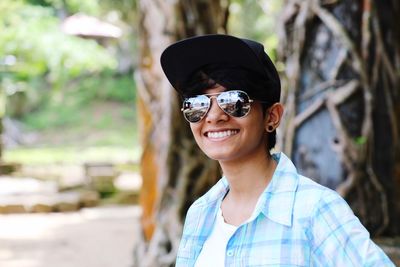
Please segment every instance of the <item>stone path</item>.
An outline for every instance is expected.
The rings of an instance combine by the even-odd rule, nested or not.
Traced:
[[[138,230],[138,222],[141,211],[138,206],[114,206],[110,207],[85,208],[76,212],[60,213],[18,214],[0,215],[0,267],[127,267],[132,265],[132,252],[135,240],[135,234]]]
[[[98,191],[92,186],[87,186],[85,177],[81,176],[77,180],[76,176],[69,176],[65,181],[45,180],[37,178],[25,177],[17,177],[0,175],[0,214],[26,213],[49,212],[65,212],[78,210],[82,207],[95,207],[100,201],[100,196]],[[112,181],[113,187],[120,192],[135,198],[139,193],[141,185],[141,178],[138,173],[129,172],[121,173]],[[66,184],[75,185],[78,189],[63,190],[62,185]]]

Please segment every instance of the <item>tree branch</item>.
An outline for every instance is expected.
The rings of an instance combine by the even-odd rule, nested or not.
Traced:
[[[360,74],[361,78],[364,82],[361,82],[364,84],[367,79],[367,75],[365,69],[365,65],[358,53],[353,41],[351,39],[344,28],[338,20],[329,12],[314,2],[312,6],[312,10],[331,31],[335,37],[337,37],[348,50],[353,58],[352,64],[354,69]]]

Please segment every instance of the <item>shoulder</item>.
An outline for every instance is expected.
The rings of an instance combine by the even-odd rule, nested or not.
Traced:
[[[329,188],[319,184],[306,177],[301,177],[300,181],[302,185],[301,187],[305,194],[309,195],[314,202],[312,211],[314,216],[317,213],[324,212],[324,211],[328,212],[339,213],[342,215],[347,214],[354,215],[351,209],[347,203],[342,196],[341,196],[335,191]]]
[[[351,211],[346,202],[337,192],[326,187],[314,181],[313,180],[298,173],[297,169],[293,163],[283,152],[272,155],[278,162],[278,166],[276,172],[277,177],[280,178],[272,181],[274,183],[271,187],[273,192],[287,192],[292,194],[293,208],[293,217],[295,220],[299,220],[303,223],[315,216],[318,211],[325,210],[329,210],[333,212],[345,210],[347,212]]]
[[[343,214],[353,215],[353,213],[345,200],[335,191],[317,183],[309,178],[299,175],[298,174],[299,180],[295,201],[295,211],[300,212],[301,215],[312,219],[317,216],[321,212],[330,212],[334,214],[338,214],[345,215]]]
[[[317,238],[321,241],[329,237],[330,233],[340,228],[345,228],[349,225],[355,226],[363,228],[358,219],[354,214],[347,202],[335,191],[319,184],[304,176],[299,176],[299,180],[298,191],[296,195],[295,213],[298,212],[296,218],[299,218],[305,225],[309,234],[313,236],[315,242]]]
[[[354,266],[356,262],[361,266],[394,266],[380,248],[371,241],[369,232],[355,215],[346,201],[335,191],[321,185],[305,177],[301,177],[299,185],[299,197],[303,199],[301,203],[307,207],[308,216],[302,221],[305,222],[305,233],[309,242],[315,265],[330,266]]]

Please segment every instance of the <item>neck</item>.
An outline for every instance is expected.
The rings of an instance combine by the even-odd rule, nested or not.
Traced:
[[[251,157],[245,160],[241,159],[240,162],[220,162],[224,174],[229,183],[229,191],[221,204],[221,208],[224,219],[227,223],[234,225],[240,225],[250,217],[260,196],[271,180],[276,167],[276,163],[269,154],[265,152],[257,156]]]
[[[276,163],[268,152],[263,154],[246,160],[247,161],[233,162],[220,162],[224,175],[227,179],[230,187],[229,196],[232,200],[235,199],[239,201],[254,199],[258,199],[259,195],[262,193],[269,183],[276,168]]]

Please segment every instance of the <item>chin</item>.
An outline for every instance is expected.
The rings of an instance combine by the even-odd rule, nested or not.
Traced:
[[[205,154],[210,158],[217,161],[225,161],[234,159],[234,155],[233,157],[230,153],[221,153],[221,151],[220,151],[217,153],[213,152],[215,153],[206,152]]]
[[[209,157],[211,159],[216,160],[220,160],[222,157],[223,159],[222,155],[215,153],[204,152],[208,158]]]

